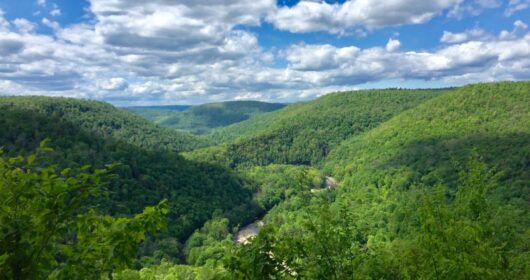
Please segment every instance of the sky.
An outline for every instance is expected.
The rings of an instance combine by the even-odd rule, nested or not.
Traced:
[[[84,98],[106,101],[119,106],[141,105],[196,104],[229,100],[258,100],[276,102],[290,102],[312,99],[330,92],[361,89],[397,87],[406,88],[431,88],[455,86],[480,82],[530,79],[530,0],[344,0],[338,1],[292,0],[0,0],[0,95],[39,95]]]

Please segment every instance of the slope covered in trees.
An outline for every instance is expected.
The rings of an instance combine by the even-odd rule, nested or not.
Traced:
[[[382,90],[332,94],[310,102],[292,105],[216,131],[225,144],[185,153],[187,160],[174,153],[144,150],[111,137],[101,138],[63,118],[15,106],[0,111],[0,126],[10,128],[0,132],[0,142],[7,156],[31,153],[45,137],[51,138],[53,149],[43,160],[46,167],[53,163],[76,170],[90,162],[97,168],[113,162],[122,163],[112,169],[117,176],[105,188],[109,197],[91,198],[90,204],[104,213],[129,216],[142,211],[143,207],[168,199],[168,231],[157,234],[143,243],[141,251],[143,267],[132,268],[125,260],[117,259],[114,267],[102,266],[113,279],[501,279],[527,279],[530,274],[529,240],[530,216],[530,81],[473,85],[447,90]],[[265,224],[258,236],[246,244],[236,244],[234,240],[238,227],[254,219],[264,220]],[[335,189],[325,189],[323,174],[336,178],[339,183]],[[0,267],[7,259],[0,254]],[[18,160],[6,159],[14,165]]]
[[[482,84],[463,87],[447,93],[400,114],[370,131],[346,140],[333,150],[326,160],[325,171],[339,178],[342,182],[338,190],[316,195],[303,194],[276,207],[265,217],[266,227],[251,244],[235,248],[225,264],[238,277],[262,279],[277,278],[342,279],[352,277],[356,279],[397,279],[410,278],[433,279],[524,279],[530,275],[530,260],[528,252],[530,173],[530,82]]]
[[[150,122],[127,111],[118,109],[109,104],[101,102],[66,98],[32,97],[0,97],[0,108],[8,107],[15,108],[30,109],[48,116],[58,117],[66,119],[75,126],[88,131],[104,138],[111,138],[118,139],[130,144],[149,150],[187,151],[198,147],[205,146],[205,143],[200,139],[186,133],[179,132],[150,123]]]
[[[471,85],[449,91],[393,116],[372,129],[352,136],[335,146],[323,163],[324,172],[337,178],[341,183],[336,190],[313,192],[304,187],[271,210],[264,218],[265,226],[252,242],[238,246],[229,241],[232,235],[223,220],[213,220],[194,234],[193,240],[192,261],[199,266],[166,265],[144,268],[143,272],[176,277],[210,275],[218,279],[472,279],[526,279],[530,274],[530,259],[528,254],[530,157],[530,82]],[[309,185],[302,175],[291,187]],[[132,279],[145,279],[144,274],[128,271]],[[238,167],[249,174],[249,169]]]
[[[261,114],[277,110],[285,106],[282,104],[253,101],[229,101],[231,102],[210,103],[191,107],[181,110],[181,107],[174,108],[166,106],[156,107],[142,107],[126,108],[129,110],[158,124],[174,128],[191,132],[195,134],[204,134],[217,127],[221,127],[240,122]]]
[[[400,113],[432,98],[441,95],[447,90],[371,90],[367,91],[347,92],[330,94],[310,102],[291,105],[281,110],[257,117],[247,121],[215,131],[211,136],[213,142],[225,141],[229,143],[219,147],[208,148],[191,153],[189,157],[210,161],[216,161],[232,167],[243,165],[267,165],[272,163],[291,164],[319,164],[326,156],[330,150],[347,138],[357,135],[376,127],[383,122]]]
[[[498,83],[473,85],[460,88],[424,103],[409,111],[400,114],[363,135],[350,138],[334,149],[326,160],[326,170],[350,184],[360,182],[381,185],[391,183],[385,182],[383,174],[392,177],[392,184],[396,187],[407,187],[413,182],[431,184],[441,179],[450,185],[458,176],[450,171],[454,168],[452,161],[461,161],[473,153],[478,153],[487,164],[504,173],[503,177],[515,186],[523,187],[530,179],[528,171],[527,166],[530,155],[529,137],[530,129],[529,93],[530,83],[526,82],[517,83]]]
[[[36,104],[31,106],[33,98],[24,98],[22,103],[11,104],[6,97],[0,108],[0,145],[7,156],[26,155],[33,152],[42,140],[49,139],[52,150],[45,158],[47,165],[57,165],[62,168],[80,168],[88,164],[96,168],[102,168],[109,164],[119,164],[112,170],[116,177],[110,182],[107,195],[91,201],[103,212],[114,215],[130,215],[141,211],[144,207],[155,204],[164,199],[169,200],[168,230],[157,237],[154,243],[144,242],[144,254],[151,254],[162,247],[165,251],[159,251],[159,257],[174,258],[179,256],[179,241],[184,241],[187,236],[211,217],[214,212],[224,213],[233,212],[232,217],[245,217],[245,213],[234,213],[240,209],[245,209],[251,198],[251,191],[245,188],[243,180],[232,171],[205,163],[197,163],[186,160],[176,153],[157,149],[145,149],[126,142],[119,137],[113,138],[120,132],[108,131],[105,138],[93,130],[101,128],[101,123],[108,123],[107,115],[92,113],[99,112],[99,106],[111,106],[98,103],[60,99],[45,99],[47,104],[66,107],[75,104],[83,105],[70,110],[66,116],[60,113],[44,113],[40,104],[41,98],[34,98]],[[80,111],[92,112],[86,117]],[[106,125],[102,128],[112,129]]]

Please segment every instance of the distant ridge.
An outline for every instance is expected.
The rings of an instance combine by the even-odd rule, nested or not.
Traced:
[[[196,134],[207,134],[212,128],[222,127],[243,121],[255,116],[283,108],[284,104],[255,101],[229,101],[227,102],[211,103],[193,106],[180,105],[164,106],[129,107],[125,109],[156,123],[161,125],[186,131]]]
[[[123,109],[138,110],[160,110],[179,111],[183,111],[193,106],[191,105],[156,105],[154,106],[128,106],[122,107]]]

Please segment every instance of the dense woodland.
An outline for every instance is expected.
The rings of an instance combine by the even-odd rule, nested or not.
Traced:
[[[331,94],[312,102],[293,105],[281,110],[237,124],[217,130],[209,137],[222,139],[228,143],[223,145],[193,151],[189,157],[207,161],[213,157],[222,157],[228,160],[222,163],[232,167],[274,164],[315,165],[320,164],[331,150],[345,139],[355,136],[373,128],[397,114],[419,104],[444,92],[443,90],[419,90],[415,91],[395,90],[376,90],[355,92]]]
[[[214,211],[237,211],[237,207],[244,209],[251,199],[251,192],[244,187],[243,180],[233,172],[210,164],[189,162],[176,153],[170,152],[163,147],[156,144],[166,140],[167,134],[161,134],[161,138],[157,138],[155,134],[149,136],[149,142],[137,142],[129,137],[128,143],[120,137],[111,137],[119,132],[104,134],[114,123],[129,123],[130,119],[123,116],[139,121],[139,125],[133,122],[128,133],[137,133],[163,130],[142,120],[107,105],[96,102],[66,99],[34,98],[0,98],[0,126],[6,128],[0,131],[0,141],[4,155],[14,156],[31,154],[37,149],[42,141],[49,139],[49,148],[54,149],[45,156],[45,166],[56,165],[60,168],[80,168],[89,164],[91,169],[102,168],[109,164],[115,164],[112,171],[116,176],[105,189],[106,195],[91,201],[103,213],[115,215],[130,215],[138,212],[147,206],[154,205],[167,198],[170,210],[167,217],[169,223],[168,230],[155,239],[155,245],[145,241],[142,255],[159,254],[158,258],[164,257],[174,259],[179,257],[179,242],[184,242],[186,237],[210,218]],[[72,106],[76,112],[96,111],[86,116],[82,113],[78,118],[62,117],[64,111],[72,112]],[[42,108],[49,110],[50,103],[57,112],[44,113]],[[98,113],[101,106],[105,106],[104,113]],[[99,117],[97,122],[91,121],[94,116]],[[176,147],[170,141],[166,147]],[[142,148],[143,143],[149,144],[148,148]],[[164,252],[155,252],[160,248],[164,248]],[[179,132],[170,132],[179,137]],[[236,218],[244,214],[234,214]]]
[[[35,97],[2,97],[0,100],[0,107],[25,110],[31,110],[51,118],[56,118],[70,122],[78,130],[83,130],[93,133],[102,138],[112,138],[148,150],[165,150],[178,152],[191,150],[206,145],[204,141],[187,133],[179,132],[156,125],[124,110],[118,110],[111,105],[106,103],[93,101],[63,98]]]
[[[34,97],[0,98],[0,197],[1,203],[0,279],[7,279],[296,279],[529,279],[530,272],[530,82],[501,82],[438,90],[413,90],[393,89],[334,93],[309,102],[294,104],[229,125],[228,121],[200,138],[151,123],[128,112],[103,103],[71,99]],[[238,229],[257,219],[263,220],[265,225],[256,237],[246,244],[236,244],[234,237]],[[326,176],[336,178],[338,186],[328,188]]]

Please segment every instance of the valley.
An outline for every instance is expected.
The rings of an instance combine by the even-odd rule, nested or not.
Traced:
[[[25,0],[0,0],[0,280],[530,280],[530,0],[150,0]]]
[[[528,249],[530,218],[530,81],[474,84],[456,88],[411,90],[405,89],[366,90],[331,93],[311,101],[289,104],[254,102],[233,102],[188,106],[118,108],[106,103],[79,99],[42,97],[0,97],[0,144],[1,150],[0,189],[2,229],[19,226],[21,220],[29,231],[23,242],[42,245],[43,257],[30,260],[35,266],[25,266],[26,276],[38,278],[51,274],[72,278],[84,267],[91,278],[109,274],[114,279],[346,279],[352,276],[357,279],[523,279],[530,274]],[[10,243],[10,233],[1,233],[0,273],[15,273],[19,256],[33,256],[21,243]],[[35,218],[14,218],[19,205],[24,207],[24,217],[62,214],[61,209],[75,206],[76,210],[59,217],[70,223]],[[32,239],[48,227],[58,227],[50,242]],[[11,186],[26,186],[30,193]],[[107,259],[92,266],[90,261]],[[62,187],[67,195],[59,195]]]

